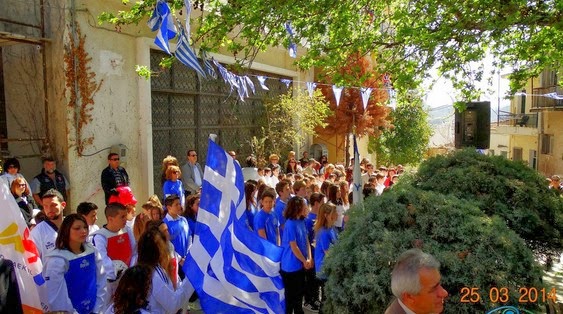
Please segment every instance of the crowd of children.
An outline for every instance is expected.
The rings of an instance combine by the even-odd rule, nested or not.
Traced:
[[[134,313],[185,313],[197,296],[186,275],[183,265],[193,240],[201,194],[186,195],[181,182],[181,172],[177,166],[170,165],[163,169],[163,202],[154,194],[141,207],[141,212],[136,216],[135,206],[137,202],[129,187],[118,188],[116,194],[111,196],[104,212],[107,223],[101,227],[96,226],[98,208],[94,203],[80,202],[75,213],[62,218],[66,204],[63,196],[55,190],[48,191],[42,197],[44,217],[37,221],[31,233],[45,266],[43,274],[46,283],[40,290],[40,299],[50,311],[67,311],[71,313],[107,313],[111,314]],[[324,259],[346,225],[346,213],[350,207],[350,181],[346,180],[346,169],[323,164],[324,172],[319,172],[312,161],[304,168],[293,165],[285,169],[308,169],[308,172],[278,174],[279,165],[273,160],[275,179],[257,171],[258,176],[245,182],[245,195],[246,213],[243,223],[259,237],[283,248],[280,273],[284,284],[287,313],[303,313],[303,307],[315,313],[321,309],[327,276],[323,269]],[[363,187],[377,186],[377,176],[383,176],[381,171],[370,175]],[[393,179],[386,174],[380,184],[392,185]]]

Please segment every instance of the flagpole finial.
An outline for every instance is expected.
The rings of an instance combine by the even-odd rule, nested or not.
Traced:
[[[218,135],[216,134],[211,134],[213,133],[209,134],[209,139],[213,141],[213,142],[217,142],[216,141]]]

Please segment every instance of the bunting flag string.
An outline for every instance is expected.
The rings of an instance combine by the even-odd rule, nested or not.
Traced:
[[[307,82],[306,84],[310,99],[311,97],[312,99],[314,91],[317,85],[315,82]]]
[[[265,76],[259,75],[255,77],[258,79],[256,80],[258,80],[261,87],[265,90],[269,90],[269,89],[265,84],[265,82],[267,78]]]
[[[186,37],[188,40],[191,36],[191,32],[190,19],[192,9],[190,0],[184,0],[184,4],[186,11],[186,18],[185,25],[186,33]]]
[[[289,21],[285,23],[285,28],[289,36],[289,56],[292,58],[296,58],[297,54],[297,47],[295,43],[294,42],[294,34]]]
[[[147,24],[153,32],[157,30],[157,35],[155,39],[154,43],[164,51],[170,55],[169,40],[175,38],[177,33],[176,28],[173,21],[170,9],[167,3],[163,0],[159,0],[152,15]]]
[[[181,29],[177,46],[176,50],[174,55],[180,62],[196,71],[201,77],[206,77],[205,73],[200,64],[197,57],[192,49],[189,44],[189,40],[185,33],[183,28],[179,28]]]
[[[364,87],[360,88],[362,99],[363,106],[364,110],[366,110],[368,103],[372,90],[372,88],[369,88]]]
[[[171,56],[169,41],[178,35],[177,49],[174,54],[180,62],[196,71],[199,75],[205,78],[210,77],[217,80],[218,76],[213,66],[213,63],[225,82],[229,84],[232,92],[236,89],[242,101],[245,97],[249,97],[249,87],[254,95],[256,92],[254,84],[248,76],[255,76],[263,90],[270,90],[264,82],[268,79],[278,80],[289,88],[290,84],[306,83],[309,96],[312,97],[315,88],[320,85],[332,87],[338,108],[343,87],[315,82],[305,82],[283,78],[269,77],[262,75],[253,75],[239,76],[232,73],[213,58],[209,58],[205,50],[201,49],[199,51],[203,69],[193,49],[189,44],[191,4],[190,0],[184,0],[186,11],[185,27],[179,26],[180,30],[179,35],[173,20],[170,8],[165,0],[158,0],[154,10],[147,24],[152,31],[157,33],[154,43]],[[382,75],[382,88],[369,87],[361,87],[345,86],[349,89],[360,89],[363,105],[365,111],[373,90],[385,90],[388,94],[389,104],[393,109],[396,105],[396,92],[393,88],[390,74],[386,73]],[[289,53],[292,58],[296,58],[296,45],[293,41],[294,35],[290,20],[284,24],[290,40]],[[553,92],[542,94],[530,94],[523,92],[516,92],[511,97],[520,96],[545,97],[557,100],[563,100],[563,95]]]
[[[289,86],[292,82],[292,80],[286,79],[282,79],[284,78],[280,79],[280,82],[284,83],[286,86],[286,88],[289,88]]]
[[[332,87],[336,102],[336,107],[340,106],[339,105],[340,100],[342,91],[343,91],[344,87],[340,87],[340,86],[333,85]]]
[[[214,79],[217,79],[217,74],[212,65],[210,60],[209,59],[205,50],[201,49],[200,50],[200,56],[202,60],[206,71],[208,75]]]

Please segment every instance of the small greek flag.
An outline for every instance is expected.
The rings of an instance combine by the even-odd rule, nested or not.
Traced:
[[[282,249],[268,242],[246,228],[245,217],[244,181],[240,165],[226,153],[224,149],[210,139],[208,143],[208,150],[200,203],[193,242],[184,265],[184,270],[196,290],[205,313],[285,313],[285,305],[283,284],[279,274]]]
[[[269,90],[269,89],[265,84],[265,82],[267,78],[264,76],[257,76],[257,80],[258,80],[261,87],[265,90]]]
[[[192,49],[189,44],[189,40],[186,35],[183,28],[180,33],[179,39],[177,44],[177,48],[175,52],[175,56],[180,62],[196,71],[201,77],[206,77],[205,73],[200,64],[197,57]]]
[[[287,34],[288,32],[289,38],[289,56],[292,58],[296,58],[297,54],[297,46],[294,42],[294,35],[293,30],[291,26],[291,24],[289,21],[284,24]]]
[[[174,38],[177,33],[168,4],[164,0],[159,0],[151,17],[148,22],[148,25],[151,29],[152,32],[157,31],[157,35],[155,39],[154,43],[164,51],[170,55],[169,40]]]
[[[360,158],[357,141],[355,133],[353,137],[354,145],[354,156],[353,179],[353,204],[359,204],[363,202],[362,191],[362,182],[360,164]]]

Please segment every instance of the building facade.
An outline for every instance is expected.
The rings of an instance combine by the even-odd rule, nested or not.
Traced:
[[[159,189],[160,163],[167,154],[175,155],[183,165],[187,149],[198,149],[200,162],[205,162],[206,140],[210,133],[219,134],[219,143],[243,156],[247,150],[244,138],[251,136],[255,128],[253,121],[264,98],[291,91],[296,86],[285,86],[273,79],[268,81],[269,91],[262,91],[256,82],[257,93],[242,103],[221,78],[215,80],[198,77],[194,71],[177,62],[169,69],[162,69],[157,65],[164,53],[153,43],[155,35],[145,24],[123,26],[118,29],[112,25],[98,23],[97,18],[104,11],[116,12],[124,9],[120,1],[56,0],[36,0],[24,1],[0,0],[0,12],[0,108],[0,128],[2,157],[18,157],[22,163],[22,172],[29,181],[41,170],[40,156],[53,155],[58,161],[58,168],[70,179],[72,188],[70,203],[74,210],[79,201],[90,201],[103,206],[103,193],[100,182],[100,173],[107,164],[107,154],[114,151],[120,154],[122,163],[129,173],[132,189],[141,203]],[[252,64],[251,73],[303,82],[313,80],[313,72],[299,72],[284,47],[274,47],[258,55]],[[148,80],[135,73],[136,65],[147,65],[156,73]],[[234,59],[227,54],[217,53],[211,56],[223,64],[233,63]]]

